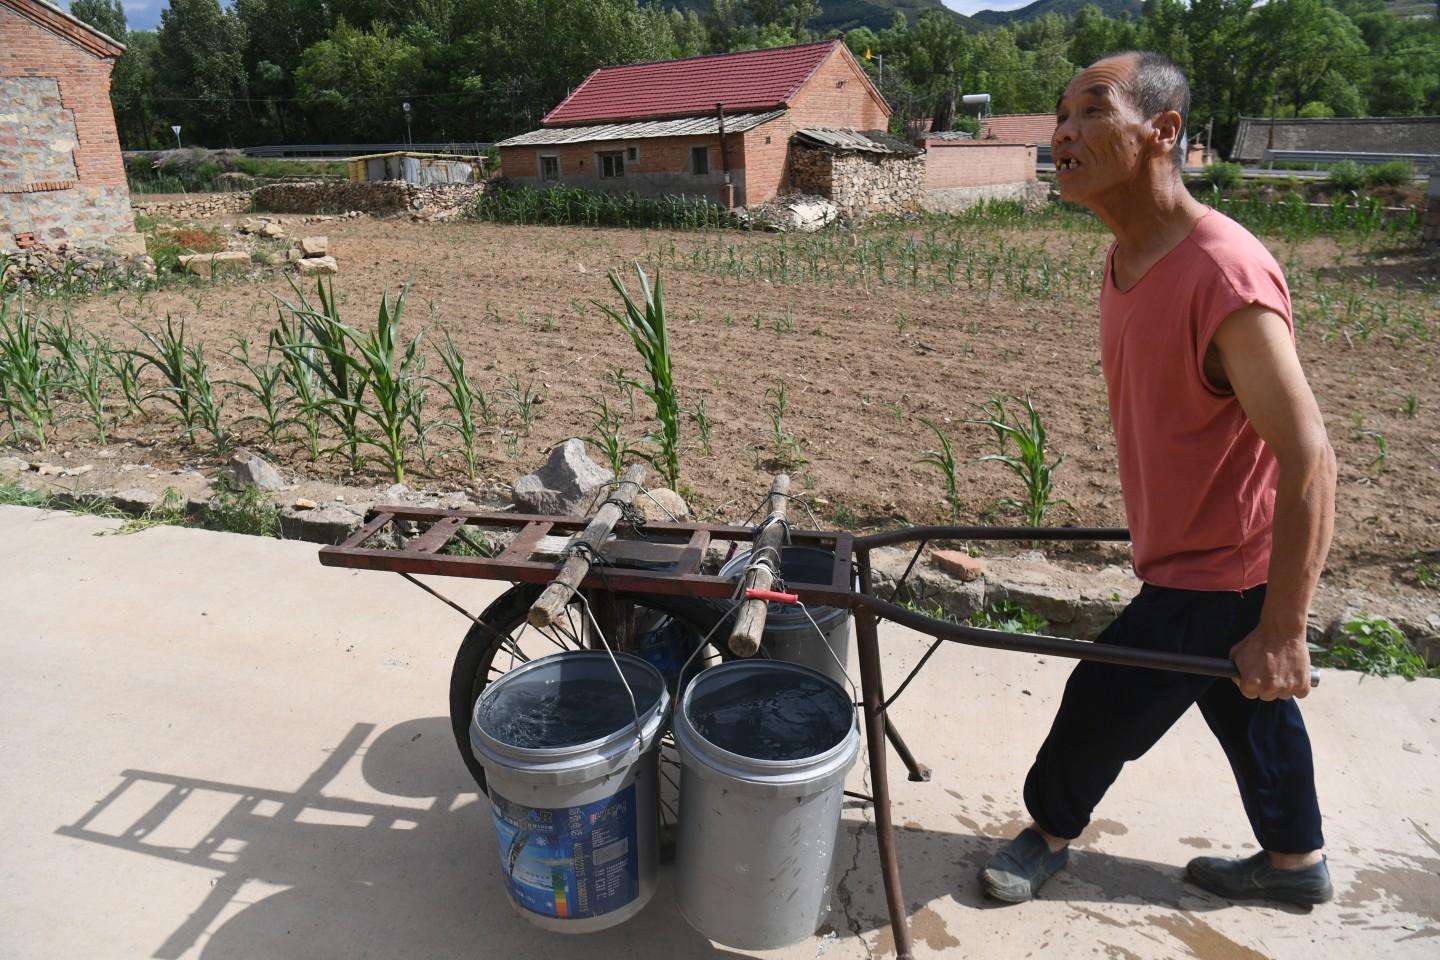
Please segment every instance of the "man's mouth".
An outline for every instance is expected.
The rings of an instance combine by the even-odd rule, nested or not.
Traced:
[[[1079,168],[1082,165],[1080,161],[1073,158],[1067,157],[1060,159],[1057,163],[1057,169],[1062,170],[1070,170]]]

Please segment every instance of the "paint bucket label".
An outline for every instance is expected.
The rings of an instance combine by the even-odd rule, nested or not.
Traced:
[[[575,919],[600,916],[630,904],[639,894],[639,861],[637,843],[636,789],[634,783],[613,796],[584,805],[550,809],[532,808],[505,799],[492,790],[490,797],[501,865],[511,896],[520,905],[538,915],[560,919]]]

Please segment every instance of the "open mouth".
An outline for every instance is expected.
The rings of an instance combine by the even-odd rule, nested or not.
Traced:
[[[1081,162],[1073,158],[1061,158],[1057,163],[1057,170],[1070,170],[1077,169],[1082,166]]]

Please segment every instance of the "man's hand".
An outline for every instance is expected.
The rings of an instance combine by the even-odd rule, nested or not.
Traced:
[[[1246,698],[1266,700],[1287,699],[1293,697],[1304,698],[1310,691],[1310,659],[1304,627],[1297,636],[1268,627],[1264,622],[1230,650],[1230,657],[1240,673],[1237,685]]]

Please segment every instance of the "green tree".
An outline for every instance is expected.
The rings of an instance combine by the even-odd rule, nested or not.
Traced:
[[[1308,102],[1325,98],[1322,94],[1348,95],[1357,80],[1363,81],[1368,71],[1368,49],[1360,32],[1348,17],[1319,0],[1272,0],[1253,14],[1249,26],[1258,79],[1269,80],[1280,98],[1298,111]],[[1331,103],[1340,112],[1341,104]],[[1349,103],[1350,108],[1364,104]]]
[[[74,16],[127,46],[127,51],[117,59],[111,74],[111,101],[116,120],[117,133],[126,148],[150,146],[150,93],[154,83],[153,59],[155,50],[154,35],[148,32],[131,33],[127,28],[127,20],[120,0],[73,0],[70,11]]]
[[[1249,72],[1246,23],[1254,0],[1192,0],[1183,24],[1191,58],[1190,75],[1192,95],[1191,116],[1198,125],[1214,120],[1224,131],[1237,121],[1240,91],[1253,82]]]
[[[1115,51],[1134,48],[1137,44],[1136,31],[1132,21],[1108,18],[1094,4],[1086,4],[1076,14],[1071,25],[1071,36],[1068,60],[1078,67],[1084,67]]]
[[[401,105],[422,65],[420,51],[394,35],[388,26],[381,22],[364,31],[341,20],[325,39],[305,50],[295,76],[297,93],[303,105],[318,118],[317,129],[322,136],[339,140],[399,140],[405,132]]]
[[[247,84],[242,58],[245,42],[243,25],[235,15],[223,10],[218,0],[172,0],[162,13],[157,36],[156,78],[158,108],[164,115],[162,122],[180,122],[189,132],[188,141],[214,145],[232,145],[237,120],[248,119]]]

